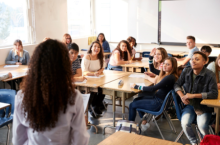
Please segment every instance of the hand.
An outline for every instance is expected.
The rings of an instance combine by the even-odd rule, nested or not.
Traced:
[[[101,74],[99,72],[95,72],[94,75],[94,76],[98,76],[97,77]]]
[[[151,77],[155,77],[155,74],[154,74],[150,72],[145,72],[143,73]]]
[[[81,77],[80,78],[79,76],[78,81],[82,82],[87,78],[83,76]]]
[[[22,63],[18,62],[16,62],[16,65],[22,65]]]
[[[9,78],[12,78],[12,74],[9,72],[8,74]]]
[[[188,105],[190,102],[188,99],[187,100],[185,95],[182,97],[181,98],[182,102],[186,105]]]
[[[193,99],[194,98],[193,94],[187,93],[185,96],[186,99]]]
[[[156,53],[156,48],[153,48],[151,52],[150,53],[151,56],[154,56]]]
[[[126,64],[131,64],[132,62],[132,60],[130,60],[126,62],[128,63]]]
[[[134,83],[129,85],[131,86],[129,87],[134,88],[136,84]]]
[[[220,83],[217,83],[218,89],[220,89]]]
[[[84,54],[80,54],[80,57],[83,58],[84,56]]]
[[[150,76],[146,75],[145,74],[145,79],[148,80]]]

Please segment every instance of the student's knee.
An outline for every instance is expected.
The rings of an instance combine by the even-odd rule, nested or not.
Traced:
[[[181,124],[182,128],[190,127],[192,124],[191,120],[190,122],[189,119],[185,118],[182,118],[181,120]]]
[[[200,131],[203,135],[209,134],[209,125],[207,121],[205,120],[198,120],[197,123],[197,125]]]

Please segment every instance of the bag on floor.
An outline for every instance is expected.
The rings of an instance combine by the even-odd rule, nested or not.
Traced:
[[[123,120],[119,120],[116,127],[116,133],[118,131],[130,133],[137,134],[138,133],[137,128],[137,126],[135,122],[133,121]]]
[[[201,142],[200,145],[220,145],[220,136],[214,135],[205,135],[205,136]]]

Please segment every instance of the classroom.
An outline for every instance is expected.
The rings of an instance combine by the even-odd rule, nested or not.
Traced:
[[[219,0],[102,0],[0,0],[0,141],[0,145],[109,145],[155,145],[164,144],[171,145],[190,144],[195,145],[220,144],[220,39]]]

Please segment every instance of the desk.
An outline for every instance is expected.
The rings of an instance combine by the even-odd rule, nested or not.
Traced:
[[[4,109],[10,106],[10,104],[5,103],[1,103],[0,101],[0,110]]]
[[[122,67],[125,72],[141,72],[141,68],[145,67],[143,68],[149,68],[149,58],[144,58],[140,61],[132,61],[132,63],[130,64],[124,64],[119,66],[123,66]]]
[[[210,107],[214,107],[214,111],[216,114],[216,122],[215,129],[215,133],[218,134],[219,130],[219,124],[220,110],[220,90],[218,90],[218,98],[216,99],[205,99],[201,101],[202,106],[203,105],[206,105]]]
[[[0,65],[0,74],[6,74],[10,72],[12,73],[12,78],[9,78],[1,81],[5,82],[13,80],[24,77],[28,74],[26,74],[28,67],[27,65],[19,65],[19,67],[10,67],[4,68],[5,65]]]
[[[130,83],[144,83],[146,87],[147,86],[154,85],[151,82],[142,78],[137,78],[129,77],[129,75],[127,75],[117,80],[110,82],[100,86],[103,90],[103,94],[112,96],[113,116],[113,127],[111,126],[106,126],[104,129],[103,133],[105,133],[105,128],[107,127],[114,128],[115,126],[115,109],[116,111],[115,104],[115,97],[121,97],[122,99],[122,114],[123,120],[125,117],[125,98],[128,98],[140,92],[140,90],[134,89],[133,90],[130,86]],[[123,80],[124,81],[124,85],[122,86],[118,86],[118,84],[119,80]],[[132,73],[137,75],[141,73],[139,73]]]
[[[180,55],[178,56],[183,56],[185,52],[186,54],[186,51],[178,51],[166,50],[168,54],[169,53],[173,55],[177,56]],[[136,51],[136,53],[140,53],[141,57],[142,55],[142,53],[146,51],[151,52],[152,49],[142,49],[144,50],[140,50]]]
[[[86,55],[87,53],[87,51],[79,51],[79,55],[80,54]],[[111,52],[104,52],[104,56],[107,57],[105,56],[111,55]]]
[[[122,132],[121,133],[120,131],[113,134],[98,144],[99,145],[183,145],[180,143],[178,143],[170,141],[154,138],[140,135],[128,133]]]

